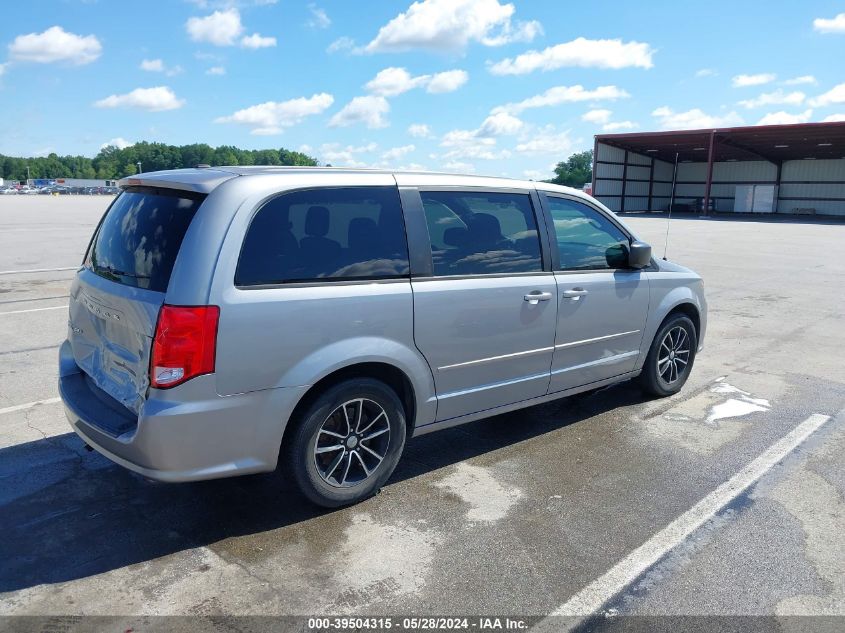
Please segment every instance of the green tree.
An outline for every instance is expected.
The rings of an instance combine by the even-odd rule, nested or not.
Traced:
[[[554,169],[555,175],[549,182],[555,184],[573,187],[580,188],[585,184],[592,181],[593,150],[589,150],[571,155],[565,162],[559,162]]]

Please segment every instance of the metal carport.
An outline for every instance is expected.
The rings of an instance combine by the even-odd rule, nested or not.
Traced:
[[[799,124],[597,135],[595,139],[593,174],[593,195],[616,212],[666,211],[672,199],[677,204],[698,204],[702,211],[734,212],[739,188],[758,187],[773,195],[771,213],[813,213],[845,216],[845,122]]]

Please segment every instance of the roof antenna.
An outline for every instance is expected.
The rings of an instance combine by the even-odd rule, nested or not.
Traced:
[[[663,260],[667,261],[667,256],[669,235],[669,231],[672,209],[674,202],[679,154],[680,153],[676,152],[673,171],[673,176],[671,193],[669,206],[668,209],[668,213],[664,249]]]

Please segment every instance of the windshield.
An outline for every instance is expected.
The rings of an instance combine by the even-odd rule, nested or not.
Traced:
[[[162,292],[166,291],[174,263],[186,231],[205,195],[163,189],[133,188],[125,191],[117,198],[106,214],[93,240],[85,265],[98,275],[121,284]]]

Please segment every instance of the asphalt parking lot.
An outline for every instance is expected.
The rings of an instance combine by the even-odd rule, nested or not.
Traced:
[[[818,220],[772,221],[678,218],[672,221],[669,257],[704,275],[711,312],[705,347],[683,392],[667,400],[646,400],[632,383],[412,439],[396,473],[378,496],[351,508],[328,512],[307,505],[278,474],[181,485],[153,484],[88,451],[68,427],[56,397],[56,353],[66,331],[67,286],[109,197],[0,198],[0,615],[116,615],[127,630],[142,615],[292,615],[343,614],[543,616],[598,601],[602,628],[613,630],[621,616],[845,615],[845,301],[845,224]],[[749,488],[681,538],[671,539],[661,532],[810,419],[813,430],[806,441],[790,443]],[[666,218],[631,217],[626,221],[661,254]],[[630,556],[646,543],[656,548],[658,562],[637,569]]]

